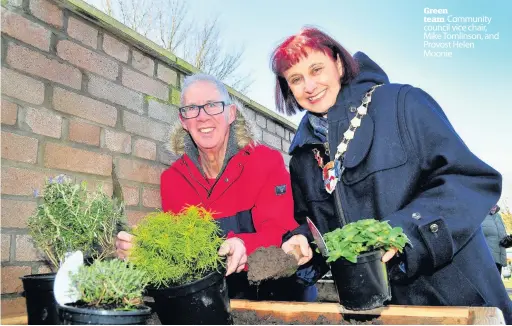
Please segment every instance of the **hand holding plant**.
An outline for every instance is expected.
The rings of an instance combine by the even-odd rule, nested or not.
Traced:
[[[357,256],[363,253],[369,252],[381,248],[387,251],[381,260],[385,262],[392,258],[398,252],[402,252],[409,240],[400,227],[396,227],[392,228],[387,221],[380,221],[372,219],[364,219],[346,225],[331,232],[324,234],[324,238],[329,252],[329,256],[326,262],[332,262],[342,257],[354,263],[357,262]]]

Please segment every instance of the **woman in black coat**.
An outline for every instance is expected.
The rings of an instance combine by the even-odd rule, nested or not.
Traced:
[[[481,227],[484,217],[501,195],[501,175],[473,154],[460,138],[435,100],[421,89],[406,85],[390,83],[384,71],[364,53],[357,53],[352,57],[338,42],[316,28],[307,28],[285,40],[272,54],[272,67],[276,77],[276,105],[279,110],[291,115],[301,110],[307,111],[299,126],[290,148],[290,168],[296,220],[303,226],[295,231],[309,236],[305,222],[306,216],[310,217],[323,234],[349,223],[364,218],[388,220],[390,225],[402,227],[411,242],[399,256],[394,249],[382,256],[388,267],[392,290],[392,303],[406,305],[493,306],[501,309],[508,324],[512,322],[512,305],[485,242]]]

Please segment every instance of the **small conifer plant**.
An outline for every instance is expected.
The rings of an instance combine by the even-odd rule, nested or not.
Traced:
[[[166,212],[154,212],[145,217],[133,230],[134,238],[134,245],[130,254],[130,261],[134,263],[136,267],[146,272],[151,280],[151,285],[158,288],[181,285],[200,279],[223,266],[223,258],[218,255],[218,250],[224,240],[221,236],[221,230],[214,220],[211,213],[202,207],[189,206],[177,214]]]
[[[351,262],[356,263],[358,255],[380,249],[381,248],[386,251],[392,248],[396,248],[401,254],[409,240],[400,227],[391,227],[387,221],[380,221],[373,219],[363,219],[355,222],[347,224],[343,227],[324,234],[324,238],[328,251],[328,257],[327,262],[333,262],[342,257]]]

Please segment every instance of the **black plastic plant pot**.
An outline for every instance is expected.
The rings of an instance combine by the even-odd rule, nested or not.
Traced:
[[[82,325],[86,324],[101,325],[144,325],[151,314],[151,310],[149,307],[143,306],[133,310],[107,310],[87,308],[75,307],[67,305],[63,305],[58,307],[60,322],[63,325]]]
[[[223,273],[219,271],[215,271],[201,279],[181,286],[162,288],[148,288],[147,292],[149,296],[153,297],[155,302],[153,308],[160,320],[161,324],[166,325],[186,324],[187,325],[228,325],[233,323],[230,312],[230,302],[225,278]]]
[[[54,297],[53,287],[56,274],[54,273],[50,273],[46,274],[40,274],[26,275],[21,278],[23,284],[26,303],[28,322],[29,325],[56,325],[59,321],[57,308],[57,304]]]
[[[384,252],[380,250],[359,255],[357,259],[357,263],[353,263],[343,258],[341,258],[331,263],[331,270],[338,294],[341,305],[348,309],[356,311],[359,310],[368,310],[377,308],[383,306],[385,302],[391,299],[391,293],[386,266],[381,260]]]

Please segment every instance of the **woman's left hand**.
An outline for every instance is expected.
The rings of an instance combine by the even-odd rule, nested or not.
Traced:
[[[291,252],[294,248],[294,246],[299,246],[302,256],[298,261],[299,266],[303,265],[310,261],[313,256],[312,250],[308,242],[307,238],[303,235],[295,235],[291,237],[288,241],[284,242],[281,247],[284,252],[287,253]]]
[[[387,262],[393,258],[396,254],[397,253],[397,249],[396,248],[392,248],[385,253],[382,258],[382,262],[386,263]]]

